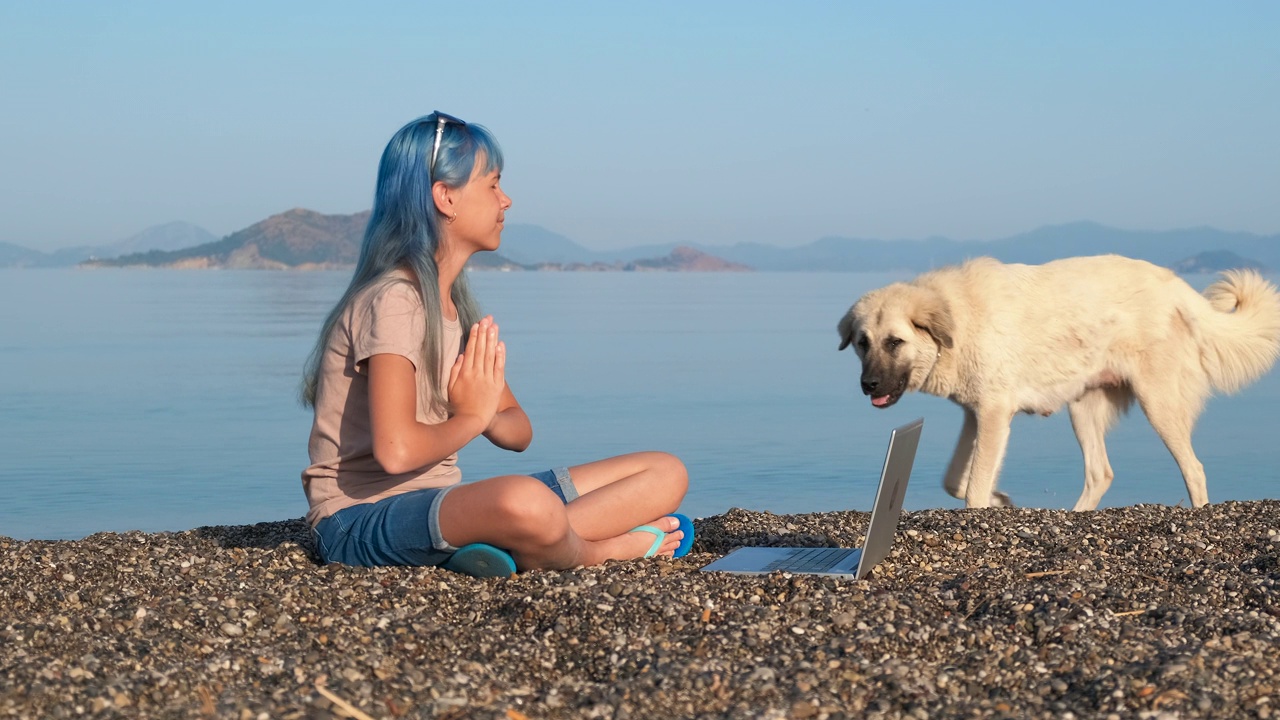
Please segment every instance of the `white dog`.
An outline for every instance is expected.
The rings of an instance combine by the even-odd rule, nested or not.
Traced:
[[[1104,434],[1135,398],[1179,465],[1193,506],[1208,504],[1205,473],[1192,448],[1191,432],[1207,398],[1215,391],[1232,393],[1266,373],[1280,353],[1280,293],[1254,271],[1230,270],[1201,295],[1170,270],[1141,261],[1112,255],[1063,259],[1038,266],[1002,263],[984,257],[871,291],[858,300],[839,322],[840,350],[852,344],[862,364],[861,386],[875,407],[889,407],[907,392],[916,390],[952,400],[964,408],[964,424],[943,487],[971,507],[1011,504],[995,487],[1015,412],[1047,415],[1066,405],[1085,459],[1085,486],[1074,510],[1094,510],[1114,478],[1104,446]]]

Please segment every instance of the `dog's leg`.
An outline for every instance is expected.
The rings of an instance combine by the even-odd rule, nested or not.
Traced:
[[[1201,507],[1209,503],[1203,466],[1195,455],[1191,441],[1192,431],[1201,406],[1198,402],[1187,402],[1182,398],[1154,393],[1146,396],[1139,387],[1135,389],[1139,402],[1149,421],[1175,459],[1182,473],[1192,506]]]
[[[1119,409],[1112,402],[1105,390],[1095,388],[1069,404],[1070,419],[1083,454],[1085,475],[1084,489],[1073,509],[1077,511],[1096,509],[1101,498],[1110,486],[1114,476],[1106,451],[1104,438]]]
[[[967,407],[963,407],[964,419],[959,438],[945,475],[943,483],[944,489],[953,497],[965,500],[977,431],[977,418],[973,411]]]
[[[967,507],[972,508],[1009,505],[1008,496],[994,492],[996,482],[1007,448],[1013,411],[1006,408],[995,409],[979,408],[976,413],[977,419],[977,435],[965,498]]]

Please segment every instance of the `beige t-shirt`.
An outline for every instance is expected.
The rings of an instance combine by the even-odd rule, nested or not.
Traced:
[[[356,295],[343,313],[329,337],[321,363],[309,449],[312,465],[302,472],[303,487],[310,504],[306,520],[313,525],[337,511],[356,504],[369,503],[414,490],[452,485],[462,480],[456,453],[435,465],[399,475],[389,475],[373,456],[368,390],[367,359],[376,354],[398,354],[413,362],[420,383],[425,371],[421,347],[426,329],[424,308],[415,283],[407,272],[398,270]],[[458,320],[443,320],[441,371],[441,387],[445,389],[450,368],[458,355],[462,333]],[[416,420],[423,423],[438,423],[447,419],[443,413],[428,413],[420,393]]]

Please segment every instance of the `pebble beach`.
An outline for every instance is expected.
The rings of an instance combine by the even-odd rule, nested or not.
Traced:
[[[695,521],[697,543],[686,558],[641,560],[568,571],[533,571],[507,579],[477,579],[434,568],[361,569],[318,564],[302,520],[201,528],[179,533],[101,533],[74,541],[0,541],[0,718],[682,718],[1271,718],[1280,708],[1280,501],[1250,501],[1189,508],[1145,505],[1083,513],[1026,509],[936,510],[904,512],[894,549],[866,580],[850,581],[778,573],[749,577],[699,572],[701,566],[738,545],[859,546],[869,518],[860,512],[783,515],[737,509]]]

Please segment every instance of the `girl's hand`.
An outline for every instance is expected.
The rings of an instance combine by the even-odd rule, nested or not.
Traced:
[[[505,344],[498,339],[498,327],[491,316],[487,316],[478,323],[472,326],[466,347],[452,366],[448,386],[448,396],[455,416],[470,415],[482,420],[482,428],[489,428],[497,414],[505,385]]]

